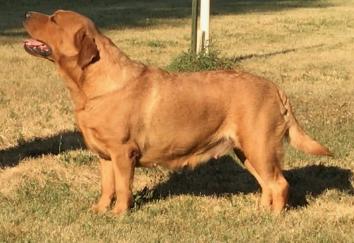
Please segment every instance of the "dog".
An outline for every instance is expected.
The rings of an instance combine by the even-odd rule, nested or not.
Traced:
[[[91,207],[96,212],[106,212],[116,198],[112,213],[119,215],[129,210],[132,204],[132,186],[135,166],[149,167],[162,166],[170,169],[193,168],[200,163],[225,154],[233,150],[249,171],[257,180],[262,190],[260,205],[277,213],[283,212],[287,202],[289,186],[282,173],[281,164],[284,138],[289,138],[292,146],[309,154],[330,156],[331,152],[306,134],[295,118],[288,98],[273,82],[245,72],[224,70],[186,73],[171,73],[155,67],[148,66],[132,60],[107,37],[101,33],[90,19],[78,13],[70,11],[59,10],[50,15],[34,12],[26,12],[23,24],[31,39],[24,41],[24,48],[29,54],[52,61],[63,78],[72,98],[76,122],[83,135],[87,147],[100,156],[101,192],[100,200]]]

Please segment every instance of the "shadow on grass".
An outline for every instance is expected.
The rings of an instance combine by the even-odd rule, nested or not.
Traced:
[[[172,173],[169,179],[150,190],[146,189],[136,193],[135,198],[139,198],[135,202],[135,206],[138,207],[148,202],[166,198],[171,196],[184,195],[211,196],[224,196],[236,194],[246,194],[261,191],[254,177],[228,156],[226,156],[218,160],[214,160],[202,165],[193,171],[187,170]],[[311,196],[318,196],[328,189],[335,189],[350,195],[354,195],[354,189],[351,183],[351,178],[353,174],[350,170],[332,166],[316,165],[307,166],[305,167],[291,169],[283,172],[290,185],[290,193],[289,204],[290,208],[302,207],[308,204],[306,197]]]
[[[82,136],[79,132],[73,131],[66,131],[49,137],[43,138],[34,138],[33,140],[29,141],[20,142],[19,145],[11,148],[8,148],[4,150],[0,150],[0,168],[16,166],[21,160],[30,157],[39,157],[43,155],[52,154],[56,155],[62,152],[70,150],[80,149],[84,149],[85,147]]]
[[[257,58],[266,58],[279,55],[300,51],[308,49],[313,49],[317,48],[322,47],[325,45],[323,44],[319,44],[315,45],[307,46],[295,48],[290,48],[277,51],[273,51],[265,53],[254,53],[246,55],[236,56],[228,58],[226,59],[229,61],[233,63],[237,63],[248,59]],[[344,42],[339,42],[342,43]]]
[[[353,172],[348,169],[343,169],[339,167],[335,166],[313,165],[304,167],[292,169],[284,172],[285,176],[290,184],[290,190],[289,207],[300,207],[308,205],[306,197],[311,196],[315,197],[320,195],[327,190],[334,189],[348,194],[354,196],[354,189],[351,183],[351,179],[353,176]]]
[[[184,18],[188,18],[191,14],[191,0],[157,0],[151,1],[135,0],[131,1],[123,0],[119,1],[113,0],[79,0],[75,1],[63,0],[50,0],[46,1],[34,0],[30,1],[26,0],[20,0],[16,1],[4,0],[0,12],[0,36],[20,36],[26,34],[22,31],[18,31],[22,26],[23,16],[26,11],[37,11],[44,12],[49,14],[58,9],[64,9],[77,11],[92,18],[99,28],[110,29],[152,26],[163,23],[162,21],[171,20],[176,20]],[[309,1],[305,0],[295,0],[291,1],[275,0],[263,1],[259,0],[247,1],[240,1],[218,0],[211,2],[211,14],[216,15],[239,14],[254,12],[280,11],[293,8],[297,8],[316,7],[321,8],[331,6],[331,5],[322,1],[318,0]],[[169,25],[180,24],[180,21],[167,22]],[[11,29],[17,29],[15,33]]]

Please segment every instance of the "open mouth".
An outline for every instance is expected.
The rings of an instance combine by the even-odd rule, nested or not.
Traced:
[[[33,39],[29,39],[24,41],[24,48],[29,54],[42,57],[47,58],[52,54],[52,51],[50,47],[45,43],[38,40]]]

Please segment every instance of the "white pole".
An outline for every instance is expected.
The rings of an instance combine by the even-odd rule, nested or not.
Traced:
[[[206,50],[204,51],[208,52],[209,38],[209,25],[210,5],[210,0],[200,0],[200,33],[199,38],[200,38],[198,42],[199,43],[199,47],[198,49],[199,51]]]

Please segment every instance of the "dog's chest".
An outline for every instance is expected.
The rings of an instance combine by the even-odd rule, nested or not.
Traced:
[[[83,135],[86,144],[89,149],[93,152],[99,155],[99,157],[103,159],[110,160],[110,156],[107,145],[106,145],[101,136],[98,130],[94,127],[88,126],[91,124],[85,120],[85,116],[81,114],[82,115],[77,115],[77,122],[80,129]]]

